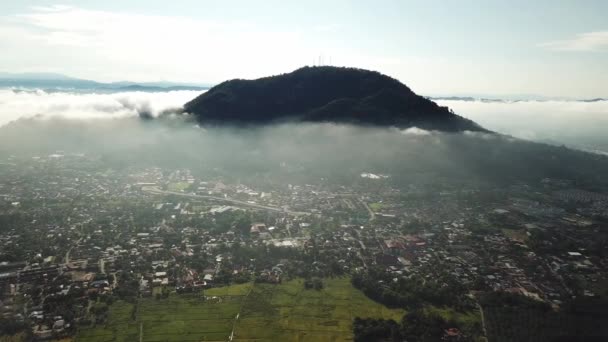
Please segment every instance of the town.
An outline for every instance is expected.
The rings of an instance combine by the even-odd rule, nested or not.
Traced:
[[[425,304],[473,313],[483,318],[471,331],[461,326],[445,332],[447,336],[489,334],[491,316],[481,299],[485,293],[509,293],[562,311],[575,298],[605,298],[608,294],[608,195],[582,189],[570,180],[546,178],[535,184],[458,184],[440,179],[429,185],[413,183],[401,188],[391,183],[391,175],[363,173],[349,185],[333,184],[321,178],[316,184],[251,177],[245,180],[190,169],[129,166],[120,168],[107,167],[98,157],[58,152],[54,154],[34,157],[9,157],[0,161],[0,298],[4,335],[24,331],[37,341],[78,336],[81,331],[108,321],[113,303],[148,298],[160,301],[170,297],[196,295],[212,301],[211,288],[250,283],[278,284],[294,279],[303,279],[307,287],[323,287],[324,280],[336,277],[352,278],[352,284],[371,299],[390,307],[408,307]],[[416,295],[403,295],[404,287]]]

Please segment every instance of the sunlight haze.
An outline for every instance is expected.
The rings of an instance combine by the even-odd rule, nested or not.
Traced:
[[[608,82],[608,3],[603,1],[558,1],[561,6],[552,6],[554,1],[465,2],[447,1],[414,2],[410,1],[331,1],[267,1],[260,3],[245,1],[173,1],[111,1],[22,1],[0,3],[0,71],[23,72],[51,72],[101,81],[168,81],[216,83],[233,78],[252,78],[288,72],[302,66],[317,63],[366,68],[392,75],[419,93],[427,95],[511,95],[526,94],[580,98],[607,96]]]

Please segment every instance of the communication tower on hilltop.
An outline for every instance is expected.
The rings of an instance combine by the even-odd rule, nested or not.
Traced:
[[[326,56],[322,54],[320,54],[320,55],[314,58],[313,59],[313,66],[324,66],[328,65],[331,66],[332,64],[332,57],[330,56],[328,56],[326,60]],[[328,58],[328,62],[327,60]]]

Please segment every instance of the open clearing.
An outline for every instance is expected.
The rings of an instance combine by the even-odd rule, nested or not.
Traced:
[[[191,186],[191,184],[187,182],[177,182],[173,183],[169,183],[167,186],[167,190],[170,191],[174,191],[179,192],[183,191],[187,189]]]
[[[140,299],[138,306],[123,302],[116,302],[111,307],[107,324],[79,331],[76,341],[91,341],[95,342],[112,341],[159,341],[228,341],[234,328],[233,341],[348,341],[353,339],[352,328],[353,312],[361,317],[394,319],[399,321],[404,314],[403,310],[390,309],[369,299],[351,285],[349,278],[324,279],[325,288],[321,290],[305,290],[302,279],[293,280],[278,285],[250,283],[211,289],[205,292],[206,300],[196,295],[183,295],[171,294],[170,298],[158,300],[152,298]],[[234,322],[238,313],[239,318]]]

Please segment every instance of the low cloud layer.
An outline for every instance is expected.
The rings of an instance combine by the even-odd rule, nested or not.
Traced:
[[[16,119],[37,117],[43,119],[55,118],[78,119],[97,119],[118,118],[135,116],[154,117],[166,111],[179,108],[185,103],[201,93],[197,91],[175,91],[160,93],[134,92],[126,92],[110,94],[87,94],[63,92],[48,92],[40,90],[22,90],[0,89],[0,127]]]
[[[440,104],[451,108],[460,115],[470,119],[491,130],[528,140],[549,142],[592,150],[608,151],[608,101],[583,102],[575,101],[526,101],[504,102],[445,100],[439,100]]]
[[[152,166],[174,168],[187,167],[212,176],[231,177],[234,181],[280,179],[287,184],[326,180],[331,184],[344,184],[362,180],[361,173],[389,175],[388,181],[405,186],[409,184],[431,184],[457,182],[488,184],[497,182],[503,184],[518,181],[535,182],[545,177],[583,180],[586,186],[597,188],[600,184],[606,184],[605,175],[608,170],[608,160],[600,156],[549,145],[532,143],[504,136],[469,132],[463,134],[431,132],[413,128],[404,130],[347,125],[295,123],[257,127],[200,127],[178,116],[165,116],[161,119],[143,120],[138,117],[144,112],[154,116],[192,98],[188,93],[130,93],[101,95],[10,91],[0,102],[0,111],[6,116],[10,107],[12,121],[0,127],[0,160],[56,154],[66,155],[85,154],[109,167],[126,168],[140,166]],[[487,127],[497,130],[489,121],[478,120]],[[542,127],[529,124],[535,130]],[[510,113],[520,113],[509,108]],[[575,131],[586,136],[585,131]]]
[[[527,101],[505,102],[438,100],[438,104],[447,106],[460,115],[473,120],[488,129],[522,139],[562,144],[583,149],[608,152],[608,101],[585,102],[569,101]],[[162,113],[180,108],[183,104],[196,97],[201,92],[195,91],[176,91],[160,93],[130,92],[107,94],[88,94],[64,92],[48,92],[40,90],[24,90],[0,89],[0,128],[17,119],[36,118],[44,120],[53,119],[88,120],[147,117],[156,117]],[[406,135],[428,135],[429,132],[415,128],[411,128],[401,132]]]

